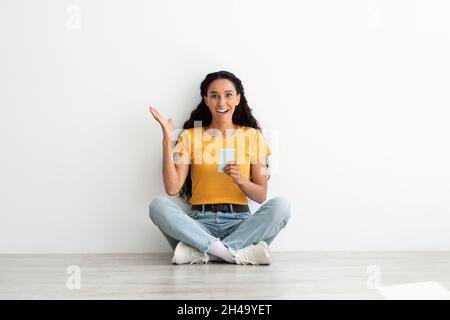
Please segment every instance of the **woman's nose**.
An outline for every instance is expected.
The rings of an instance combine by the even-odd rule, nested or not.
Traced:
[[[226,106],[226,102],[225,98],[221,97],[219,97],[218,100],[218,105],[221,106]]]

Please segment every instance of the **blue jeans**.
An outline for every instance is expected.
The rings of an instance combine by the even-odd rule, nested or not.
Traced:
[[[229,248],[236,250],[243,248],[251,244],[255,244],[263,240],[269,245],[277,235],[286,225],[290,217],[290,203],[284,197],[275,197],[265,202],[255,213],[245,212],[217,212],[192,210],[187,214],[177,205],[166,197],[159,196],[150,203],[149,210],[150,218],[153,222],[161,231],[166,238],[174,250],[179,241],[197,249],[202,253],[206,253],[210,244],[217,240],[221,240]]]

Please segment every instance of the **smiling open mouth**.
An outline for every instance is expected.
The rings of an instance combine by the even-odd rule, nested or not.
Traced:
[[[216,111],[221,114],[226,114],[229,110],[230,109],[220,109]]]

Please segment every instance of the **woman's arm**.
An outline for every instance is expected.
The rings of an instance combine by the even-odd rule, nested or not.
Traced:
[[[184,183],[189,171],[189,166],[188,159],[181,157],[177,160],[177,164],[174,164],[172,152],[171,141],[163,138],[163,180],[166,193],[171,196],[177,195]]]
[[[262,158],[256,163],[250,165],[252,181],[249,180],[242,176],[239,165],[235,164],[229,164],[224,167],[224,172],[228,174],[244,193],[252,200],[256,202],[261,204],[266,200],[267,192],[267,174],[266,159]]]
[[[165,137],[163,140],[163,160],[162,166],[163,180],[165,191],[168,195],[174,195],[177,193],[176,186],[178,183],[178,173],[176,169],[175,165],[172,160],[172,152],[171,141]]]
[[[171,142],[171,137],[173,130],[173,121],[171,118],[167,119],[160,114],[155,108],[150,107],[150,111],[156,121],[158,121],[163,131],[163,162],[162,166],[163,180],[165,191],[168,195],[173,196],[177,194],[183,185],[188,173],[189,169],[189,164],[185,162],[175,164],[173,161],[173,156]]]

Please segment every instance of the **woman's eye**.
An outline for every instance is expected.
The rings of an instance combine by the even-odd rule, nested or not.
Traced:
[[[227,97],[231,97],[232,95],[232,93],[227,93]]]

